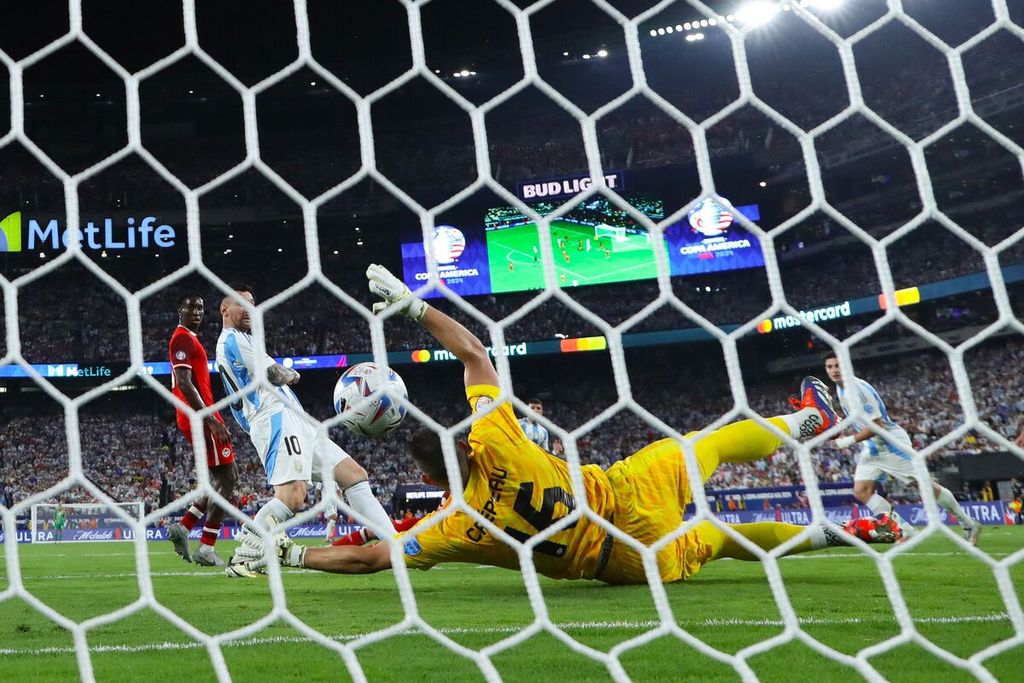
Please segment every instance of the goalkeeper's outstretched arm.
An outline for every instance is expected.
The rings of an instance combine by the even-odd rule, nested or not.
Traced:
[[[481,384],[498,385],[498,377],[487,351],[482,342],[462,324],[414,296],[408,287],[383,266],[372,264],[366,271],[370,292],[385,300],[373,306],[375,312],[392,309],[418,322],[432,334],[443,347],[457,357],[465,367],[465,385],[469,386]]]
[[[280,565],[305,568],[334,573],[355,574],[365,574],[374,573],[391,568],[390,545],[384,542],[369,546],[332,546],[316,548],[297,544],[282,534],[272,545]],[[250,569],[257,570],[267,567],[268,561],[263,539],[252,534],[247,541],[240,546],[235,554],[246,559],[247,565]]]
[[[305,568],[334,573],[355,574],[363,574],[374,573],[391,568],[391,557],[388,543],[381,542],[370,546],[332,546],[306,549],[298,565]]]

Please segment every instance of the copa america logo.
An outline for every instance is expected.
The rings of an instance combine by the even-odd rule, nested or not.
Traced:
[[[457,260],[462,254],[466,245],[465,235],[459,229],[449,225],[439,225],[434,228],[432,240],[432,252],[437,264],[450,264]]]
[[[706,197],[699,204],[689,211],[688,216],[689,223],[694,231],[707,236],[717,236],[726,232],[734,220],[733,215],[712,199]]]

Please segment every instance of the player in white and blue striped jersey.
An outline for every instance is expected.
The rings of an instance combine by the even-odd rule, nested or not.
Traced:
[[[221,304],[223,328],[217,343],[216,363],[227,394],[234,394],[253,382],[259,372],[265,372],[270,386],[260,385],[240,395],[231,405],[231,411],[238,423],[249,435],[265,470],[268,484],[274,488],[274,496],[253,518],[267,528],[277,523],[283,524],[303,508],[310,482],[329,480],[328,472],[332,472],[348,503],[362,521],[383,533],[393,528],[393,523],[369,487],[367,472],[336,444],[328,439],[318,439],[317,430],[306,418],[298,398],[289,386],[299,382],[299,373],[278,363],[259,350],[252,336],[250,316],[240,300],[255,304],[251,288],[241,284],[233,284],[234,296],[225,297]],[[237,553],[225,570],[229,577],[256,576],[239,558]]]
[[[854,496],[875,515],[885,512],[894,517],[903,530],[904,536],[910,536],[914,531],[913,527],[899,517],[892,508],[891,503],[877,493],[876,482],[885,474],[909,484],[916,483],[912,461],[913,446],[910,436],[890,416],[877,390],[869,383],[856,377],[843,378],[838,358],[833,354],[827,354],[824,366],[829,377],[836,385],[838,399],[850,425],[857,430],[855,434],[839,437],[833,443],[840,448],[850,448],[860,443],[860,451],[854,475]],[[937,504],[955,517],[963,529],[965,538],[976,546],[981,529],[980,524],[969,517],[949,490],[931,479]],[[868,426],[868,421],[892,439],[884,439]],[[859,409],[863,416],[855,420],[851,418]]]
[[[547,452],[551,452],[549,438],[549,432],[545,427],[537,422],[536,416],[542,416],[544,412],[543,404],[540,399],[533,398],[528,400],[527,404],[531,412],[527,417],[520,418],[518,421],[528,439],[540,447]]]

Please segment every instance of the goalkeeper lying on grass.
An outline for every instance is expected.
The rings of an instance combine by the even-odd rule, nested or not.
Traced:
[[[413,296],[407,287],[382,266],[371,265],[367,272],[370,291],[384,299],[373,308],[400,313],[418,322],[465,365],[466,398],[477,417],[467,441],[456,448],[465,502],[509,537],[523,542],[571,513],[576,506],[567,462],[550,455],[526,438],[508,402],[498,402],[498,376],[482,343],[461,324]],[[647,546],[679,528],[691,494],[681,447],[673,439],[661,439],[605,470],[593,464],[581,467],[587,504],[594,513]],[[641,554],[583,515],[533,547],[533,562],[540,573],[553,578],[594,579],[613,584],[646,583]],[[443,506],[398,538],[407,566],[426,570],[441,562],[464,562],[519,569],[518,553],[473,517],[455,508],[450,497]],[[724,557],[754,561],[759,558],[711,523],[705,520],[656,553],[660,580],[668,582],[689,578],[707,562]],[[702,482],[707,480],[720,462],[747,462],[771,455],[783,442],[771,431],[747,419],[724,427],[696,439],[695,449]],[[341,573],[374,573],[393,566],[389,544],[306,548],[280,535],[274,548],[283,565]],[[826,386],[810,376],[803,381],[798,412],[768,420],[775,428],[795,438],[809,438],[832,426],[837,419]],[[423,482],[450,489],[439,436],[422,427],[411,437],[411,456],[421,469]],[[773,522],[726,525],[759,548],[770,550],[804,531],[805,527]],[[867,542],[894,542],[902,533],[894,521],[883,515],[851,523],[846,530]],[[850,539],[823,526],[812,526],[807,537],[788,552],[797,553],[848,544]],[[251,535],[251,546],[245,549],[253,569],[264,567],[267,561],[261,542]]]

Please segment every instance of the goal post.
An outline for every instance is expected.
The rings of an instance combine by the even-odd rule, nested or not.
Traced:
[[[599,240],[607,237],[614,242],[625,242],[628,240],[625,226],[613,226],[603,223],[594,226],[594,238]]]
[[[134,528],[112,508],[118,508],[128,515],[133,521],[141,521],[145,515],[145,507],[142,501],[117,503],[113,506],[101,503],[72,503],[66,504],[44,503],[31,505],[30,530],[32,543],[41,543],[132,540],[134,536]],[[63,510],[64,520],[62,528],[58,523],[58,510]]]

